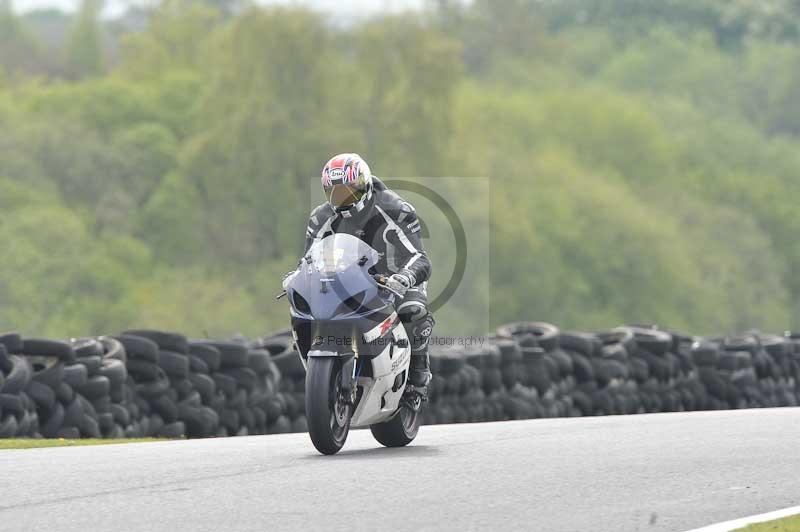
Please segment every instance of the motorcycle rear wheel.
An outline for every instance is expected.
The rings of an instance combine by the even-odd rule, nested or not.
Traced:
[[[334,357],[315,358],[309,357],[307,369],[306,382],[305,407],[309,433],[314,446],[321,454],[330,455],[337,453],[343,446],[348,436],[352,412],[351,406],[342,402],[341,391],[341,364],[338,358]]]
[[[399,447],[406,446],[414,440],[418,433],[421,421],[421,417],[420,410],[415,411],[404,405],[395,416],[386,422],[371,425],[370,429],[373,435],[378,442],[387,447]]]

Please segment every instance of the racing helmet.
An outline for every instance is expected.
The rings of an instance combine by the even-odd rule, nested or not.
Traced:
[[[372,176],[369,166],[357,153],[345,153],[334,156],[326,163],[322,171],[322,185],[327,201],[336,212],[349,214],[352,210],[361,211],[372,196]]]

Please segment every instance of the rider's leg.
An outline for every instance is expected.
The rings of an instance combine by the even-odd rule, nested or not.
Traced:
[[[398,314],[408,333],[411,341],[412,354],[410,365],[409,382],[416,387],[426,387],[430,381],[431,376],[428,352],[428,344],[435,321],[428,309],[426,292],[424,286],[410,288],[397,308]]]

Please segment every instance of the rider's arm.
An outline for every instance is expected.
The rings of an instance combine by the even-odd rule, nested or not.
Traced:
[[[421,226],[415,211],[409,204],[405,203],[397,218],[397,223],[403,231],[402,235],[398,235],[400,238],[400,245],[398,249],[404,252],[398,262],[402,269],[410,271],[414,276],[415,286],[427,281],[430,277],[431,271],[431,263],[426,253],[420,236]]]
[[[301,258],[305,256],[308,252],[312,244],[313,244],[314,238],[313,234],[310,234],[308,229],[307,228],[304,247],[303,251],[301,255]]]
[[[320,237],[320,231],[324,225],[327,225],[329,215],[325,211],[324,205],[321,205],[313,210],[309,216],[305,237],[305,242],[303,252],[300,257],[304,257],[310,248],[316,238]]]

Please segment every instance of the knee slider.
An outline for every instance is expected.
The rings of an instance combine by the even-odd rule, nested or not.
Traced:
[[[431,334],[435,321],[433,315],[425,308],[424,315],[413,323],[412,327],[414,336],[422,338],[426,340]]]
[[[408,305],[400,309],[399,315],[401,320],[408,326],[407,330],[412,338],[412,347],[415,351],[422,348],[426,347],[435,322],[433,315],[424,304],[410,301]]]
[[[410,302],[403,303],[398,310],[398,316],[402,322],[415,326],[425,321],[431,321],[430,325],[432,326],[434,322],[433,317],[424,303],[416,301],[408,301]]]

